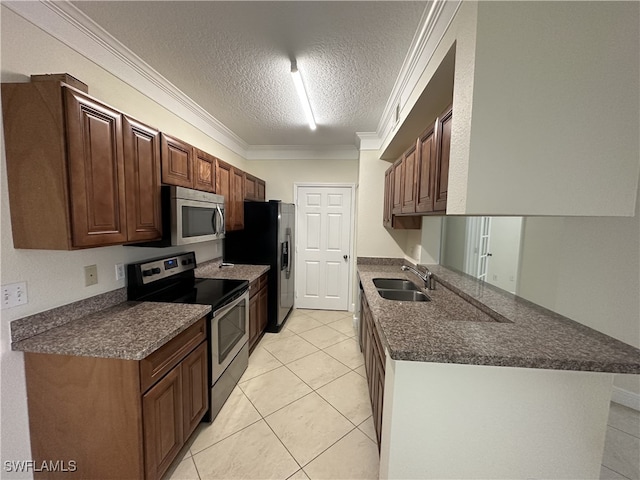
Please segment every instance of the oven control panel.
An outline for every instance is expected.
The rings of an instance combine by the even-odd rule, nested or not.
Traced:
[[[148,260],[140,263],[128,265],[130,279],[134,278],[143,285],[181,273],[190,270],[194,270],[196,267],[195,252],[187,252],[189,253],[179,254],[174,256]]]

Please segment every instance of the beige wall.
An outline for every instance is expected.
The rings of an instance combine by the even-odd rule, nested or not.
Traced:
[[[358,173],[358,160],[339,159],[337,160],[254,160],[246,162],[246,171],[266,181],[266,198],[281,200],[288,203],[294,203],[294,183],[298,182],[321,183],[343,183],[356,184]]]
[[[356,250],[359,257],[389,257],[408,258],[416,264],[420,256],[420,230],[389,230],[383,227],[382,221],[384,192],[384,178],[385,172],[389,167],[391,163],[379,159],[380,151],[362,150],[360,155],[358,183],[357,238]]]

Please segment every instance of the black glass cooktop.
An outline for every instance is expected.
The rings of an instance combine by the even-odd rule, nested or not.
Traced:
[[[196,278],[191,281],[178,284],[174,284],[169,288],[165,288],[161,291],[157,291],[144,296],[145,297],[138,300],[161,302],[212,305],[213,311],[240,296],[241,296],[248,287],[249,282],[244,280]]]

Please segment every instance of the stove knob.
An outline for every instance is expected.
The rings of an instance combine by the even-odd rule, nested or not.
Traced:
[[[157,267],[156,267],[152,269],[151,272],[152,275],[156,274],[160,274],[161,273],[161,269]]]
[[[146,277],[146,276],[150,276],[154,274],[153,273],[151,269],[147,269],[149,270],[144,270],[142,271],[142,275]]]
[[[193,263],[193,260],[191,259],[187,259],[182,261],[182,265],[189,265]]]

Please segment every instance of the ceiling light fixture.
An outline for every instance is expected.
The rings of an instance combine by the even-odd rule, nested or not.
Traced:
[[[311,130],[316,130],[316,125],[313,114],[303,81],[299,71],[297,67],[297,62],[294,60],[292,60],[291,65],[291,72],[294,84],[304,111]]]

